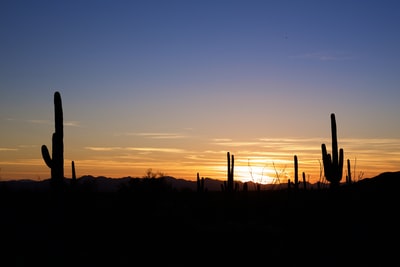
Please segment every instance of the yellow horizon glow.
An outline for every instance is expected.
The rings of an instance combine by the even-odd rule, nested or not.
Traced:
[[[227,180],[227,151],[235,156],[234,180],[245,182],[250,181],[261,183],[287,183],[287,179],[293,180],[294,172],[294,155],[298,156],[299,180],[305,171],[307,181],[314,183],[323,179],[320,145],[326,143],[329,154],[331,149],[330,139],[312,138],[261,138],[255,141],[234,142],[230,139],[214,139],[209,142],[207,149],[201,150],[193,146],[186,149],[182,147],[150,147],[142,146],[134,147],[112,146],[88,146],[69,150],[66,145],[64,168],[65,177],[71,177],[71,161],[74,160],[77,176],[91,175],[96,177],[103,176],[112,178],[133,177],[143,177],[148,169],[178,178],[195,181],[198,172],[200,176],[222,180]],[[400,139],[365,139],[343,138],[339,141],[339,148],[344,148],[345,158],[342,181],[344,181],[347,173],[347,159],[351,160],[351,171],[353,180],[372,177],[386,171],[398,171],[400,164]],[[39,146],[21,146],[19,147],[6,147],[0,148],[0,180],[30,179],[37,180],[50,178],[50,170],[45,164],[41,156]],[[21,153],[30,157],[22,157]]]

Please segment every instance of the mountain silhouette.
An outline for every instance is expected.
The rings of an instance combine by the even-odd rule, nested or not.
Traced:
[[[133,179],[145,179],[147,178],[131,177],[112,178],[110,177],[85,175],[77,179],[77,184],[89,188],[93,191],[104,192],[117,192],[124,186],[128,185],[129,181]],[[388,189],[393,188],[393,184],[400,182],[400,171],[398,172],[385,172],[370,178],[365,178],[353,183],[361,188],[365,188],[365,190],[369,190]],[[50,178],[38,181],[27,179],[0,181],[0,190],[6,188],[11,191],[19,191],[40,192],[50,190]],[[181,178],[177,178],[170,176],[163,176],[164,182],[176,191],[196,191],[197,186],[196,181],[189,180]],[[225,180],[216,179],[205,177],[205,185],[208,191],[220,191]],[[285,182],[280,184],[264,184],[260,185],[261,190],[271,190],[284,189],[288,186]],[[247,183],[249,191],[257,189],[257,183],[249,181]],[[306,188],[317,188],[317,183],[307,183]],[[71,183],[71,178],[66,178],[65,180],[67,184]],[[243,188],[244,183],[239,181],[239,188]]]

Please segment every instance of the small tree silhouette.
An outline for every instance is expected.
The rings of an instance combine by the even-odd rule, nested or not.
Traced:
[[[161,172],[157,171],[159,172],[154,172],[152,168],[148,168],[145,173],[145,175],[141,178],[160,178],[165,176],[165,174]]]

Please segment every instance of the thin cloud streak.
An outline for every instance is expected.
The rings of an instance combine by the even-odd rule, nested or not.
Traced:
[[[0,151],[17,151],[20,149],[16,148],[10,148],[0,147]]]
[[[211,143],[215,145],[231,146],[235,147],[244,146],[255,146],[261,144],[257,142],[249,142],[239,141],[237,142],[217,142]]]
[[[79,121],[64,121],[64,126],[75,127],[83,127],[81,126]]]
[[[134,151],[151,152],[155,152],[174,153],[184,153],[185,151],[186,150],[175,148],[165,148],[147,147],[84,147],[85,149],[95,151]]]
[[[313,53],[308,53],[290,57],[296,59],[306,59],[324,61],[340,61],[351,60],[355,58],[344,53],[342,52],[311,52]]]
[[[54,122],[49,120],[33,119],[29,119],[31,120],[27,120],[27,122],[34,124],[50,125],[54,124]],[[71,127],[81,127],[81,126],[79,121],[65,121],[63,122],[64,126]]]
[[[229,138],[214,138],[216,139],[212,139],[211,138],[212,142],[218,143],[223,142],[230,142],[233,140]]]
[[[33,145],[31,145],[27,144],[29,145],[21,144],[23,145],[18,145],[19,148],[27,149],[32,148],[36,148],[39,146],[35,144]]]
[[[145,147],[129,147],[125,149],[128,150],[140,151],[149,152],[156,152],[173,153],[183,153],[186,151],[182,149],[172,148],[163,148]]]
[[[141,133],[129,133],[115,134],[118,136],[141,136],[146,138],[157,139],[174,139],[185,138],[188,136],[178,133],[148,133],[145,132]]]
[[[32,120],[27,120],[27,122],[34,124],[43,124],[50,125],[53,123],[49,120],[45,120],[35,119],[30,119]]]
[[[95,151],[109,151],[122,150],[122,148],[120,147],[84,147],[84,149]]]
[[[14,160],[10,161],[11,160],[0,161],[1,166],[2,165],[9,166],[22,166],[26,167],[33,166],[44,166],[45,168],[45,164],[43,160],[44,159],[16,159],[18,160]]]

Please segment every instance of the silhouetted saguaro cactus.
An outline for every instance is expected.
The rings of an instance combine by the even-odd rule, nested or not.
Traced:
[[[350,159],[347,159],[347,171],[346,182],[347,184],[351,184],[352,182],[351,170]]]
[[[204,177],[201,177],[201,179],[198,171],[197,174],[197,192],[204,192],[205,190],[205,189],[204,185],[205,181]]]
[[[231,192],[234,191],[234,155],[230,155],[230,152],[227,152],[227,163],[228,167],[227,180],[227,191]]]
[[[331,188],[338,187],[342,178],[343,166],[344,153],[342,148],[338,150],[336,122],[334,112],[331,115],[331,126],[332,148],[332,156],[327,152],[325,143],[321,145],[322,151],[322,157],[324,169],[324,173],[326,178],[330,183]]]
[[[70,189],[73,191],[71,192],[75,192],[77,188],[77,181],[75,167],[75,163],[72,159],[71,164],[72,177],[70,183]]]
[[[299,188],[298,170],[298,160],[297,155],[294,155],[294,189],[296,192]]]
[[[63,114],[61,96],[57,90],[54,94],[54,113],[55,127],[55,131],[52,136],[52,155],[51,157],[48,149],[46,145],[42,145],[41,149],[43,158],[46,164],[51,170],[51,181],[53,186],[57,188],[61,187],[64,180],[64,154],[63,131]]]
[[[72,181],[75,182],[76,182],[76,176],[75,165],[74,161],[71,161],[72,175]]]

